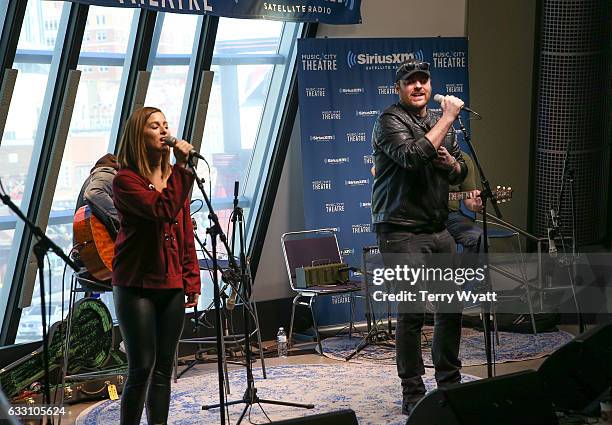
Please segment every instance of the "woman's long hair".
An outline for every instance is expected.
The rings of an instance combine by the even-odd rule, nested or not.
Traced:
[[[150,116],[154,113],[158,112],[163,113],[160,109],[153,107],[144,107],[134,111],[127,120],[120,143],[118,158],[121,168],[131,168],[138,172],[142,177],[149,177],[152,173],[152,167],[148,160],[147,147],[144,138],[143,130]],[[161,158],[162,176],[166,177],[171,173],[170,156],[170,151],[166,149]]]

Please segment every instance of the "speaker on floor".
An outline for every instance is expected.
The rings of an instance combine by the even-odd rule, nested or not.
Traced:
[[[558,423],[551,401],[542,396],[543,390],[543,384],[537,372],[532,370],[465,383],[435,390],[424,397],[415,407],[405,425],[517,425],[557,425]]]
[[[272,422],[271,424],[282,425],[358,425],[357,419],[354,411],[350,409],[338,411],[296,418]]]
[[[599,405],[599,401],[606,393],[612,384],[612,324],[604,324],[596,327],[580,335],[551,354],[537,370],[544,383],[546,393],[552,400],[557,411],[573,411],[591,414],[596,413]]]

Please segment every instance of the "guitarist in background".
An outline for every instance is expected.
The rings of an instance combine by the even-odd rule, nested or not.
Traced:
[[[168,419],[173,361],[183,327],[185,308],[197,306],[201,283],[189,206],[190,191],[194,181],[194,175],[187,167],[188,158],[193,146],[182,140],[177,141],[172,150],[177,161],[173,167],[170,163],[170,149],[164,141],[171,136],[165,115],[157,108],[146,107],[135,110],[126,122],[118,156],[121,168],[113,181],[114,201],[120,216],[121,226],[116,240],[112,279],[115,308],[124,340],[128,362],[128,376],[122,395],[120,413],[122,425],[136,425],[140,423],[145,398],[148,424],[166,424]]]
[[[119,169],[119,164],[116,156],[112,154],[108,153],[99,159],[91,170],[89,176],[83,184],[78,197],[75,212],[84,205],[89,205],[93,214],[104,224],[109,234],[113,241],[116,239],[120,225],[118,213],[113,201],[112,182]]]
[[[456,242],[462,245],[465,253],[474,254],[479,253],[483,230],[474,222],[474,219],[465,215],[460,208],[460,201],[449,201],[448,207],[449,211],[448,218],[446,222],[446,228]],[[449,186],[449,192],[462,192],[473,191],[473,198],[466,199],[463,201],[467,209],[474,212],[478,212],[482,210],[482,199],[478,196],[480,192],[477,185],[477,173],[473,161],[469,155],[464,153],[463,158],[467,166],[467,174],[465,180],[459,184]]]

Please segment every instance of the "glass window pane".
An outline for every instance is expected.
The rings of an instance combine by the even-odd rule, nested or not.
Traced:
[[[156,61],[165,60],[163,65],[158,64],[153,66],[146,98],[145,105],[157,107],[163,111],[167,119],[170,130],[173,135],[177,134],[189,68],[188,64],[196,39],[196,28],[199,17],[195,15],[164,13],[163,22],[159,43],[156,54]]]
[[[31,162],[39,159],[32,157],[35,144],[35,139],[47,85],[54,82],[49,81],[50,65],[41,63],[31,63],[27,60],[22,62],[18,60],[12,66],[19,71],[6,123],[0,146],[0,178],[5,189],[17,206],[23,209],[22,201],[26,194],[26,181]],[[51,2],[39,0],[32,0],[28,2],[18,45],[18,57],[26,57],[35,50],[51,57],[55,46],[64,2]],[[0,324],[3,320],[15,263],[15,254],[20,237],[15,235],[16,218],[3,204],[0,208],[0,272]]]
[[[100,7],[90,7],[85,32],[78,69],[82,72],[71,122],[53,199],[47,233],[67,254],[71,250],[73,243],[72,223],[76,201],[82,185],[96,161],[108,151],[110,131],[115,108],[118,102],[119,90],[123,67],[110,65],[109,56],[118,55],[122,58],[126,53],[131,21],[135,10],[131,9]],[[30,309],[37,309],[40,301],[38,279],[34,289],[32,305],[23,310],[18,335],[18,342],[23,342],[33,339],[40,339],[41,335],[35,333],[42,330]],[[55,255],[50,255],[51,266],[51,295],[53,300],[59,300],[62,289],[63,273],[63,263]],[[25,326],[23,320],[36,322],[36,326]],[[69,280],[72,274],[69,270],[65,290],[69,290]],[[109,309],[114,313],[113,305],[109,305]],[[52,321],[58,317],[51,317]]]
[[[178,130],[183,100],[183,96],[186,86],[189,67],[185,66],[173,65],[175,66],[154,66],[151,77],[145,103],[146,106],[153,106],[162,110],[168,122],[171,134],[176,135]]]
[[[191,54],[196,37],[195,33],[198,20],[198,15],[192,15],[168,13],[163,13],[163,24],[159,44],[157,51],[157,55],[170,54],[174,55],[181,54],[191,55]]]

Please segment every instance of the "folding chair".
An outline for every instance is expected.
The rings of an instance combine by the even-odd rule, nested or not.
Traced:
[[[314,310],[312,306],[318,296],[350,294],[351,317],[349,323],[349,336],[353,330],[354,302],[354,294],[362,289],[359,281],[350,281],[336,285],[312,286],[305,288],[297,288],[296,283],[296,269],[304,267],[326,264],[342,263],[342,259],[334,229],[320,229],[285,233],[281,236],[281,242],[291,289],[297,293],[293,301],[288,341],[291,346],[291,342],[296,305],[303,305],[310,309],[320,354],[323,354],[322,347]]]

